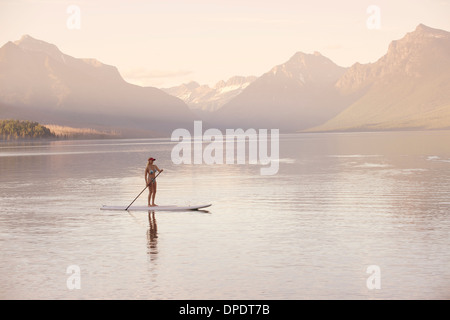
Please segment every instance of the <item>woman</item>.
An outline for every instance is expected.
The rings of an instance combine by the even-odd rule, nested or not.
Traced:
[[[155,198],[157,187],[157,185],[155,177],[155,174],[157,171],[162,173],[163,169],[160,170],[157,166],[152,163],[157,159],[151,158],[148,159],[148,163],[145,170],[145,182],[149,189],[148,204],[148,206],[156,206],[155,202]]]

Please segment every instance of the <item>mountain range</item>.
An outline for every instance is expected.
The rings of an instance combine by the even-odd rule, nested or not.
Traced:
[[[357,63],[348,68],[344,68],[317,52],[311,54],[297,52],[287,61],[272,68],[258,77],[237,76],[217,83],[213,88],[193,82],[174,87],[162,89],[132,85],[126,82],[115,67],[104,64],[94,59],[77,59],[63,53],[54,45],[26,36],[15,42],[9,42],[0,48],[0,118],[14,118],[70,126],[114,129],[135,136],[164,135],[179,127],[190,128],[194,120],[207,120],[210,126],[221,128],[279,128],[281,132],[355,131],[386,130],[449,129],[450,125],[450,32],[431,28],[421,24],[401,39],[391,42],[386,54],[374,63],[363,64]]]
[[[196,118],[185,103],[157,88],[136,86],[128,83],[122,78],[116,67],[104,64],[94,59],[77,59],[63,53],[54,45],[25,35],[19,41],[6,43],[0,50],[0,118],[14,118],[37,121],[43,123],[100,129],[105,128],[114,128],[122,132],[124,136],[154,136],[165,135],[175,128],[190,125]]]
[[[345,68],[338,66],[329,59],[316,52],[312,55],[298,52],[285,63],[274,67],[254,81],[237,96],[217,111],[217,119],[221,120],[217,125],[228,126],[244,126],[268,128],[278,128],[282,131],[294,131],[318,125],[336,115],[346,107],[345,100],[340,98],[338,90],[333,86],[345,72]]]
[[[201,85],[194,81],[174,87],[168,88],[162,88],[162,90],[183,100],[192,110],[209,112],[216,111],[232,99],[237,96],[250,84],[258,77],[252,76],[234,76],[226,81],[222,80],[218,82],[212,88],[207,85]]]
[[[217,117],[222,124],[225,120],[227,126],[260,125],[265,127],[280,128],[285,131],[354,131],[446,129],[450,128],[450,32],[431,28],[421,24],[416,29],[401,39],[391,43],[386,54],[374,63],[364,64],[355,63],[351,68],[342,68],[317,52],[313,54],[296,53],[289,61],[272,69],[254,81],[237,96],[218,110]]]
[[[310,131],[387,130],[422,129],[445,129],[450,128],[450,33],[442,30],[433,29],[421,24],[413,32],[409,33],[403,38],[390,44],[387,54],[374,63],[353,65],[339,80],[335,86],[342,96],[355,96],[355,101],[339,114],[321,125],[310,129]]]

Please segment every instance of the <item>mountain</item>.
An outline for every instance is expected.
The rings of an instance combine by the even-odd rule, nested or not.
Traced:
[[[336,83],[336,87],[342,95],[356,97],[354,102],[340,114],[321,125],[307,131],[350,131],[373,130],[436,129],[443,129],[450,128],[450,33],[445,31],[431,28],[421,24],[413,32],[409,33],[403,38],[391,43],[386,54],[374,63],[353,65]]]
[[[193,81],[189,83],[174,87],[162,89],[164,91],[183,100],[191,109],[211,112],[219,109],[230,100],[241,93],[246,87],[257,78],[253,76],[244,77],[242,76],[235,76],[226,81],[220,81],[212,88],[207,85],[201,85]]]
[[[336,115],[348,105],[345,97],[341,97],[335,85],[346,69],[337,65],[319,53],[309,54],[298,52],[285,63],[276,66],[251,83],[238,95],[216,112],[215,123],[220,126],[267,128],[278,128],[283,132],[309,128],[320,124]]]
[[[416,30],[391,43],[386,54],[374,63],[362,64],[357,63],[349,68],[340,67],[319,53],[307,54],[298,52],[285,63],[278,65],[259,77],[236,77],[217,83],[213,88],[193,82],[176,87],[162,90],[150,87],[141,87],[125,82],[115,67],[104,64],[94,59],[78,59],[62,53],[55,45],[26,36],[15,42],[9,42],[0,48],[0,118],[12,118],[37,121],[41,123],[95,129],[104,132],[114,131],[137,136],[169,134],[174,128],[191,127],[196,117],[209,122],[208,126],[220,128],[279,128],[282,132],[305,131],[350,131],[428,129],[450,129],[450,32],[419,25]]]
[[[62,53],[55,45],[25,35],[19,41],[6,43],[0,50],[0,118],[10,118],[27,119],[41,122],[78,127],[109,128],[120,129],[124,132],[142,135],[166,134],[176,128],[191,125],[195,117],[184,102],[158,89],[150,87],[141,87],[127,83],[121,76],[116,68],[102,63],[94,59],[78,59]]]

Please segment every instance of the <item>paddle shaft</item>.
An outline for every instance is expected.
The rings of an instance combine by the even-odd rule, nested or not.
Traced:
[[[127,207],[125,210],[126,212],[129,208],[139,197],[147,188],[158,176],[161,172],[160,170],[158,173],[151,181],[136,197]]]

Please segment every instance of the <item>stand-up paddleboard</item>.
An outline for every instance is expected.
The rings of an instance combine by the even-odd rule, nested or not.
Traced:
[[[127,209],[127,207],[125,206],[107,206],[103,205],[100,209],[102,210],[123,211],[127,210],[128,211],[186,211],[197,210],[209,207],[212,204],[207,204],[205,205],[201,205],[179,206],[173,206],[175,205],[169,206],[132,206]]]

